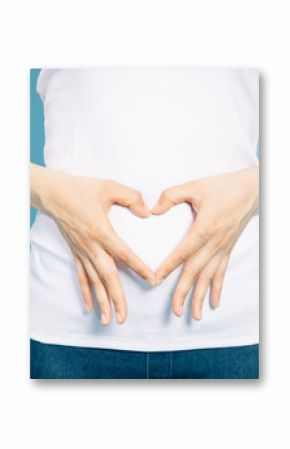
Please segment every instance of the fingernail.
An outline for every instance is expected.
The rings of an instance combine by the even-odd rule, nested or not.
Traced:
[[[177,315],[180,317],[181,315],[182,317],[183,309],[181,305],[178,305],[177,308],[176,313],[177,311]]]
[[[89,314],[92,310],[92,305],[90,304],[85,303],[86,310]]]
[[[106,313],[105,312],[101,314],[101,320],[103,325],[109,324],[108,323],[108,317]]]
[[[201,320],[202,316],[202,314],[200,310],[198,310],[200,309],[196,310],[196,312],[195,316],[196,314],[195,319],[197,320]]]
[[[153,274],[149,276],[149,278],[148,276],[146,280],[152,285],[154,285],[152,286],[156,285],[156,282],[155,275]]]
[[[220,301],[219,302],[219,297],[214,296],[212,300],[212,307],[215,309],[219,307]]]
[[[120,312],[116,312],[115,317],[116,315],[116,320],[118,324],[121,324],[123,320],[122,321],[122,316]]]
[[[162,278],[156,278],[155,281],[155,285],[157,286],[161,284],[164,279],[165,278],[160,277]]]
[[[144,207],[144,211],[147,215],[151,215],[151,209],[145,205]]]

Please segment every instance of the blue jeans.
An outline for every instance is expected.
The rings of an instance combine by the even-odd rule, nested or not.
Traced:
[[[220,348],[157,352],[144,352],[121,350],[75,347],[41,343],[31,339],[30,344],[30,355],[31,379],[259,379],[259,344],[244,346]]]

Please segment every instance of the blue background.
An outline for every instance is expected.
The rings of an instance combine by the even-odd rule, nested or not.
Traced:
[[[44,141],[44,120],[43,105],[40,97],[36,90],[36,85],[37,79],[41,69],[31,69],[30,74],[30,160],[35,163],[39,165],[44,165],[43,155]],[[36,214],[36,210],[30,207],[30,225],[34,222]]]

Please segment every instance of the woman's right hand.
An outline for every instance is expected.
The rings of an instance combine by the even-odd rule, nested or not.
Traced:
[[[61,233],[67,242],[73,254],[83,297],[88,311],[93,309],[93,289],[99,302],[102,324],[109,324],[111,320],[111,302],[113,303],[117,323],[121,324],[126,320],[127,310],[126,302],[119,275],[114,259],[122,262],[154,286],[155,276],[151,269],[141,260],[115,232],[108,218],[108,214],[112,205],[117,204],[128,208],[139,217],[145,218],[149,216],[151,212],[145,204],[141,195],[138,191],[112,180],[99,179],[75,176],[41,167],[32,164],[31,179],[31,205],[43,211],[54,219]]]

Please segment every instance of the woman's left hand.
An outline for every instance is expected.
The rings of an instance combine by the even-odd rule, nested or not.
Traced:
[[[152,211],[153,214],[158,215],[165,213],[175,205],[184,202],[188,202],[196,214],[196,219],[187,235],[159,268],[156,273],[156,284],[161,283],[175,268],[184,263],[183,271],[176,287],[173,298],[173,311],[177,316],[181,316],[185,301],[194,283],[195,287],[192,302],[192,316],[197,320],[201,320],[202,308],[208,289],[211,285],[210,303],[214,307],[219,307],[223,281],[231,252],[240,235],[252,216],[258,213],[259,195],[259,168],[256,166],[238,171],[196,180],[169,188],[164,191]]]

